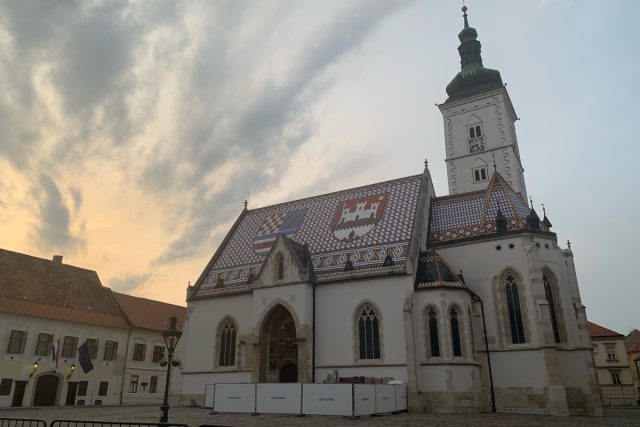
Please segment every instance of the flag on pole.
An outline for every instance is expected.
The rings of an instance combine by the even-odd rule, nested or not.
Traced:
[[[88,348],[88,344],[86,340],[78,349],[78,357],[80,365],[82,369],[85,374],[91,371],[94,367],[91,361]]]

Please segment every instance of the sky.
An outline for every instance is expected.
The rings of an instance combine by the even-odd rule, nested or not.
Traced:
[[[187,284],[196,280],[247,200],[252,208],[420,173],[427,157],[438,196],[447,194],[443,123],[437,105],[446,99],[445,87],[459,70],[457,33],[462,29],[461,1],[350,0],[180,1],[0,1],[0,247],[45,258],[61,253],[66,263],[96,270],[104,284],[114,290],[184,305]],[[640,84],[635,1],[561,0],[467,0],[470,25],[478,30],[485,66],[500,70],[518,115],[517,130],[528,192],[536,204],[544,203],[562,247],[571,240],[582,297],[590,320],[623,333],[640,326],[640,282],[634,269],[639,243],[640,177],[635,171],[640,154],[637,138]]]

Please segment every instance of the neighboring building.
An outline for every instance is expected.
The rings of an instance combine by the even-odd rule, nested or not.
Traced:
[[[592,341],[593,353],[598,376],[598,381],[602,391],[605,406],[631,406],[636,405],[636,397],[630,368],[625,347],[625,336],[621,334],[591,322],[587,322],[588,328]]]
[[[161,360],[166,360],[165,345],[161,332],[168,328],[168,319],[173,315],[177,316],[179,328],[183,325],[186,308],[184,307],[143,298],[113,292],[115,299],[130,322],[131,330],[127,345],[128,351],[124,381],[123,396],[122,404],[158,404],[162,402],[166,381],[166,374],[167,368],[160,365]],[[179,369],[172,369],[172,384],[174,384],[180,371]]]
[[[181,325],[186,308],[151,300],[116,293],[102,286],[96,272],[62,263],[62,256],[56,256],[49,260],[0,249],[0,347],[2,353],[0,365],[0,406],[105,405],[161,402],[165,387],[166,369],[159,366],[157,359],[165,346],[160,331],[167,328],[166,323],[171,315],[176,314]],[[84,343],[93,369],[85,373],[80,362],[80,348]]]
[[[640,406],[640,331],[634,328],[627,336],[625,339],[625,345],[628,357],[634,385],[635,389],[638,406]]]
[[[421,174],[251,210],[245,207],[193,287],[188,288],[182,399],[202,403],[205,384],[219,382],[326,382],[349,381],[379,382],[393,379],[408,382],[411,411],[455,412],[491,411],[491,387],[493,383],[496,409],[505,412],[602,415],[602,404],[571,249],[560,247],[546,214],[542,220],[527,202],[523,169],[514,125],[517,117],[499,72],[483,67],[476,30],[468,26],[466,12],[459,47],[462,69],[447,87],[448,99],[439,107],[444,119],[449,195],[436,197],[428,167]]]
[[[0,341],[2,356],[0,367],[0,406],[90,405],[95,404],[113,405],[120,403],[125,361],[126,345],[129,327],[109,289],[102,286],[96,272],[62,263],[62,256],[55,256],[52,261],[0,249]],[[88,342],[90,357],[94,369],[85,374],[79,364],[77,347]],[[56,361],[52,359],[53,346],[58,348]]]

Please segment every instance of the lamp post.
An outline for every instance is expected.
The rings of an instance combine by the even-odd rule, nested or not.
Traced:
[[[160,422],[168,423],[168,413],[170,408],[168,398],[170,383],[171,370],[174,352],[178,342],[182,334],[182,332],[177,329],[177,319],[174,314],[170,319],[169,329],[162,332],[163,337],[167,351],[167,368],[166,381],[163,402],[161,408],[161,413]]]

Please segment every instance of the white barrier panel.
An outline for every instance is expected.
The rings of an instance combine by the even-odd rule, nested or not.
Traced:
[[[387,413],[396,411],[395,385],[383,384],[375,384],[376,404],[376,413]]]
[[[204,407],[207,408],[213,408],[214,398],[214,394],[215,384],[206,384],[205,386],[205,390]]]
[[[302,413],[313,415],[327,415],[352,416],[352,384],[302,384],[302,390],[303,396]]]
[[[405,382],[405,384],[395,384],[396,398],[396,411],[403,411],[408,409],[408,386]]]
[[[375,385],[371,384],[353,384],[353,416],[370,415],[376,413],[376,394]]]
[[[257,384],[256,393],[256,412],[260,413],[301,414],[302,391],[300,383],[280,384],[263,383]]]
[[[214,401],[213,411],[218,412],[255,413],[255,397],[256,384],[250,383],[245,384],[215,384]]]

